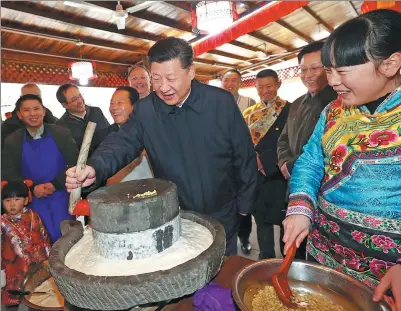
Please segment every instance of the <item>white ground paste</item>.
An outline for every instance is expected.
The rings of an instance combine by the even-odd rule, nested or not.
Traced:
[[[53,278],[50,278],[37,287],[33,292],[47,292],[50,294],[33,294],[29,296],[27,300],[33,304],[37,306],[44,307],[64,307],[64,298],[60,293],[55,283]]]
[[[181,219],[181,225],[182,235],[173,245],[163,252],[153,255],[148,258],[129,260],[114,260],[103,257],[95,252],[92,231],[91,229],[84,229],[84,235],[70,250],[66,256],[65,261],[66,266],[73,269],[88,275],[109,276],[122,276],[142,274],[158,271],[167,270],[184,263],[191,259],[196,257],[210,246],[213,241],[213,236],[207,228],[194,222],[185,219]]]

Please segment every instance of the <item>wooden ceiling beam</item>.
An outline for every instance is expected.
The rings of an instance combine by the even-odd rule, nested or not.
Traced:
[[[88,18],[82,17],[76,18],[70,14],[66,14],[59,10],[48,7],[46,9],[42,9],[38,8],[36,4],[32,5],[32,3],[28,3],[5,1],[7,2],[2,1],[2,8],[10,9],[19,12],[32,15],[43,18],[45,18],[65,24],[71,26],[77,26],[94,29],[126,36],[134,38],[141,40],[150,41],[156,41],[163,38],[163,37],[157,35],[144,33],[133,30],[126,29],[120,30],[113,24],[98,21]]]
[[[295,28],[289,24],[282,20],[277,20],[276,23],[280,25],[282,27],[295,34],[300,38],[309,43],[311,43],[314,41],[311,37],[304,34],[299,31]]]
[[[231,69],[235,69],[239,67],[231,64],[230,64],[218,62],[212,60],[196,58],[194,60],[195,63],[211,65],[218,67]]]
[[[2,23],[2,27],[1,31],[10,32],[31,36],[41,37],[41,38],[58,40],[71,43],[81,41],[86,45],[106,49],[119,50],[125,52],[136,54],[147,54],[147,50],[141,50],[133,46],[127,44],[117,43],[110,43],[109,41],[94,39],[89,39],[88,37],[76,38],[69,37],[68,34],[62,32],[46,30],[24,26],[20,26],[17,28],[16,23],[3,20]],[[196,59],[197,63],[209,65],[211,64],[224,68],[235,68],[235,65],[230,66],[229,64],[217,62],[207,61],[200,59]],[[131,63],[139,62],[136,60]],[[73,56],[65,56],[70,58]],[[105,44],[107,41],[107,47]],[[65,55],[61,55],[62,58]]]
[[[218,50],[211,50],[207,52],[207,53],[215,55],[221,56],[238,60],[248,62],[249,58],[250,57],[239,56],[241,55],[236,55],[222,51]]]
[[[253,45],[246,44],[239,41],[234,40],[234,41],[229,42],[228,44],[230,44],[244,49],[256,52],[261,52],[267,55],[270,53],[266,53],[266,51],[260,48],[252,46]]]
[[[190,25],[185,25],[178,23],[170,18],[166,17],[153,13],[149,11],[144,10],[137,13],[130,13],[129,16],[132,16],[140,20],[148,21],[159,25],[166,26],[175,30],[193,34],[195,36],[192,32],[192,29]],[[235,40],[228,43],[230,44],[248,50],[256,52],[262,52],[266,54],[264,50],[241,42]],[[114,5],[115,4],[105,1],[104,2],[98,1],[85,1],[93,5],[95,5],[112,10]],[[200,38],[196,37],[189,42],[198,40]],[[169,3],[162,1],[163,3],[168,5]],[[173,7],[175,5],[170,3]],[[233,56],[227,56],[232,57]]]
[[[251,32],[247,35],[249,35],[257,39],[279,47],[287,51],[291,50],[292,48],[291,46],[281,43],[271,38],[254,31],[255,32]]]
[[[73,36],[69,33],[35,27],[36,28],[25,26],[22,24],[14,22],[7,20],[2,20],[1,32],[8,32],[30,36],[34,36],[47,39],[51,39],[71,43],[76,43],[81,42],[85,45],[90,46],[97,48],[107,49],[121,51],[140,55],[147,54],[147,50],[136,47],[129,44],[120,43],[88,37],[80,36]]]
[[[185,32],[192,33],[191,26],[186,24],[185,25],[167,17],[156,14],[152,12],[145,10],[139,12],[129,13],[129,17],[130,16],[134,17],[139,20],[151,22],[158,25],[168,27],[180,31]],[[82,1],[92,4],[90,5],[95,5],[109,10],[115,12],[115,3],[108,1]],[[125,9],[124,5],[123,6]]]
[[[307,6],[305,6],[301,8],[304,10],[313,18],[319,23],[330,33],[334,31],[333,27],[332,27],[316,14],[312,9]]]
[[[349,5],[351,6],[352,10],[355,14],[355,17],[358,17],[360,15],[358,11],[352,1],[348,1]]]
[[[73,20],[69,17],[57,10],[52,9],[46,10],[41,10],[35,7],[21,6],[21,8],[17,8],[19,7],[13,3],[7,2],[3,2],[2,6],[8,9],[17,10],[24,13],[51,19],[60,22],[70,25],[78,25],[83,27],[115,33],[126,36],[130,37],[134,37],[143,40],[153,41],[154,42],[165,37],[153,35],[142,34],[136,31],[131,30],[127,29],[121,30],[114,29],[115,25],[113,25],[96,21],[86,18],[81,18]],[[225,57],[228,57],[238,61],[244,60],[244,57],[224,52],[223,51]],[[212,52],[211,54],[221,55],[221,53],[217,52]]]
[[[191,11],[190,6],[183,1],[163,1],[165,4],[173,6],[176,8],[180,9],[185,12],[190,13]]]
[[[72,56],[62,55],[58,55],[40,52],[31,51],[18,49],[9,48],[5,47],[1,47],[1,51],[7,51],[19,53],[24,53],[34,55],[49,57],[59,58],[72,60],[85,61],[91,61],[115,65],[131,66],[133,64],[131,63],[124,63],[114,62],[102,59],[92,59],[94,58],[89,59],[81,58],[71,55]]]

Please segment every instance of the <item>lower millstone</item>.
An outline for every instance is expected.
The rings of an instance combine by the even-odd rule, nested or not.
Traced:
[[[170,247],[177,241],[181,234],[181,228],[180,217],[179,214],[176,218],[157,228],[133,233],[125,233],[119,234],[99,232],[93,229],[95,251],[104,257],[116,260],[129,260],[146,258],[163,251]]]

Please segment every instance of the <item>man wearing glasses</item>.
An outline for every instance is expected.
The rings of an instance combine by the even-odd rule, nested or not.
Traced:
[[[56,95],[58,101],[62,104],[66,111],[57,123],[57,124],[65,127],[70,130],[79,150],[81,147],[85,130],[89,121],[93,122],[97,124],[96,129],[95,136],[91,144],[90,153],[95,150],[96,146],[100,143],[99,139],[101,135],[96,134],[100,131],[109,127],[109,123],[103,114],[100,108],[87,106],[77,86],[72,84],[63,84],[58,88]]]
[[[304,146],[308,141],[312,133],[322,111],[329,103],[337,98],[337,94],[328,84],[327,78],[321,60],[321,50],[323,46],[323,42],[315,42],[304,47],[297,56],[300,65],[299,69],[302,82],[308,90],[308,93],[296,99],[290,107],[288,118],[284,128],[279,138],[277,147],[278,157],[278,165],[284,177],[289,181],[293,166],[297,159],[301,154]],[[301,259],[305,259],[305,245],[301,245],[296,256]]]

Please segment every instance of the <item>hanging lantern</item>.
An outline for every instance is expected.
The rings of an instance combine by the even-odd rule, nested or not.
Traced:
[[[97,78],[97,76],[94,71],[95,66],[95,62],[83,61],[75,61],[77,62],[73,62],[69,63],[70,73],[70,79],[77,80],[78,80],[81,85],[87,85],[90,79],[91,80]]]
[[[236,3],[229,1],[200,1],[195,5],[195,9],[191,12],[193,32],[200,34],[212,34],[220,32],[232,25],[233,22],[238,19],[238,15],[236,11]]]
[[[380,9],[387,9],[394,10],[400,12],[401,12],[401,2],[399,1],[366,1],[362,4],[361,9],[362,13],[366,13],[372,11]]]

